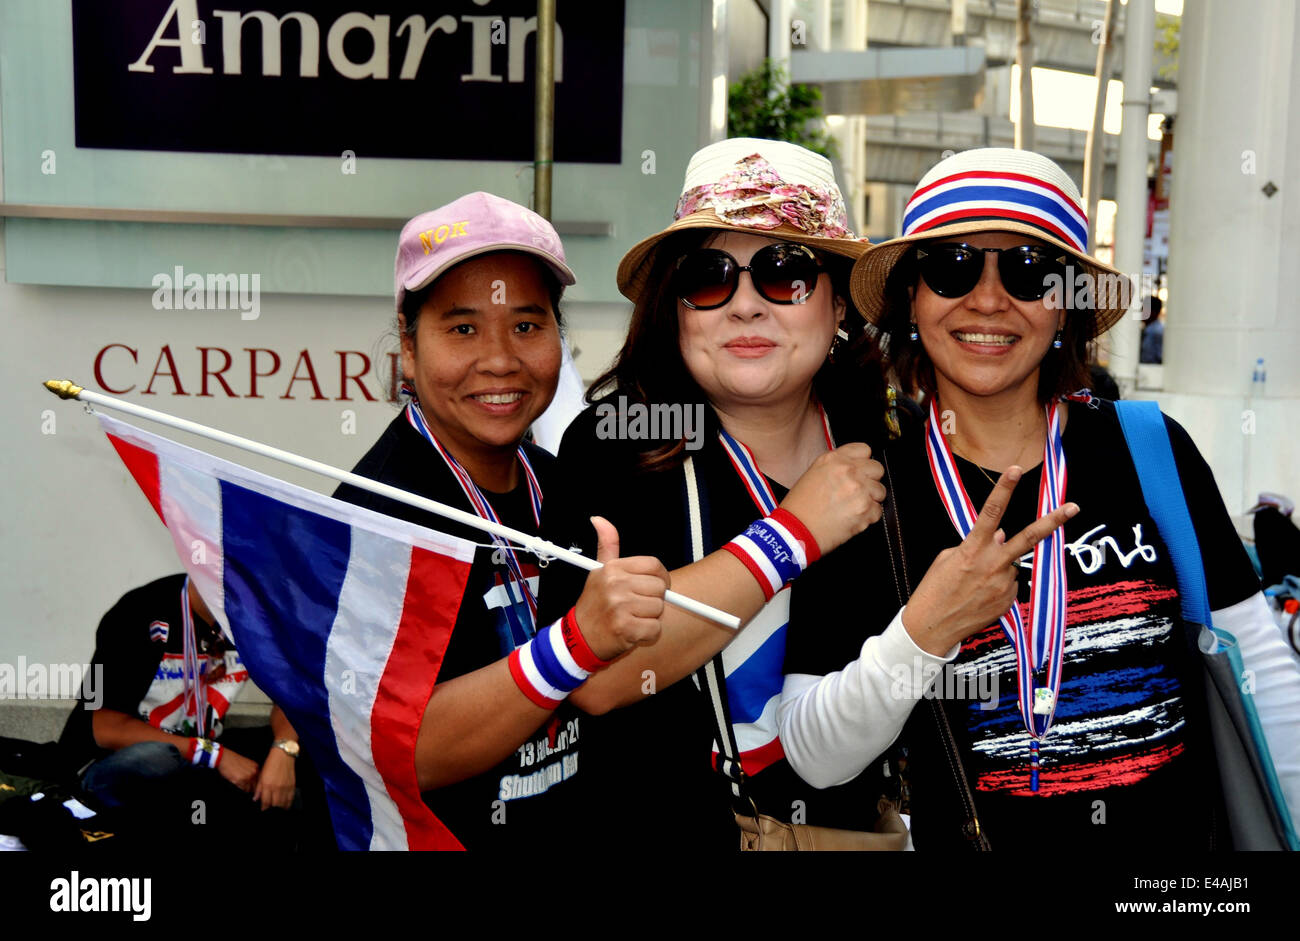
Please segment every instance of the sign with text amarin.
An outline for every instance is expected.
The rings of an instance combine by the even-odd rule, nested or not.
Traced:
[[[77,147],[265,154],[396,157],[438,159],[532,160],[536,31],[535,2],[520,0],[311,0],[73,0],[76,139]],[[621,154],[624,8],[618,0],[598,4],[557,2],[555,159],[567,162],[619,163]]]

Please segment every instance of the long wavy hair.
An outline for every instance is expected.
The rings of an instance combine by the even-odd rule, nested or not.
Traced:
[[[658,244],[644,291],[636,303],[625,342],[611,367],[594,381],[587,393],[588,403],[617,394],[643,405],[707,403],[707,397],[687,368],[681,356],[677,300],[672,290],[671,271],[677,259],[719,233],[715,230],[701,229],[675,233]],[[875,441],[885,433],[886,386],[880,353],[873,334],[851,300],[848,285],[852,260],[825,252],[817,254],[831,277],[832,291],[846,302],[843,329],[848,335],[813,377],[814,392],[822,401],[851,398],[861,406],[855,410],[854,434]],[[661,442],[640,454],[641,468],[654,471],[676,468],[684,458],[685,438]]]

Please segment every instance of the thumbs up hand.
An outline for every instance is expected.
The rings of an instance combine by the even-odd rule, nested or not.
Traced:
[[[603,565],[589,573],[584,590],[576,605],[574,614],[583,635],[594,654],[603,660],[611,660],[635,646],[655,643],[660,635],[665,592],[669,589],[670,575],[659,560],[646,556],[620,558],[619,534],[614,526],[602,517],[591,517],[597,536],[596,560]]]

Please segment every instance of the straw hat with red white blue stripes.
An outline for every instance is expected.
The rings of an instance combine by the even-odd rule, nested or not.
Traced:
[[[917,242],[953,239],[964,234],[995,231],[1027,234],[1065,250],[1083,273],[1124,277],[1120,272],[1087,254],[1087,218],[1078,189],[1065,171],[1047,157],[1028,151],[1005,148],[982,148],[960,152],[943,160],[923,176],[905,207],[902,237],[874,245],[855,263],[850,284],[853,302],[869,322],[879,325],[885,313],[885,283],[896,262]],[[1126,308],[1115,292],[1109,296],[1110,304],[1097,304],[1093,337],[1102,334],[1123,316]]]

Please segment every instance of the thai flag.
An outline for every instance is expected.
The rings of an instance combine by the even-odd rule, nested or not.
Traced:
[[[755,774],[785,757],[779,735],[778,711],[783,680],[783,667],[790,606],[790,586],[786,586],[773,597],[746,627],[722,652],[728,708],[743,769],[748,776]],[[715,742],[713,759],[716,768],[719,753]]]
[[[232,637],[253,681],[284,710],[325,782],[336,837],[342,849],[462,849],[460,842],[421,800],[413,759],[417,732],[451,635],[473,558],[474,544],[300,488],[99,415],[106,434],[169,531],[181,561],[224,630]]]

